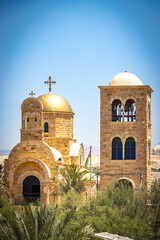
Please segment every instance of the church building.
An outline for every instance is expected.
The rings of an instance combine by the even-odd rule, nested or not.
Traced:
[[[44,82],[49,84],[49,93],[40,96],[36,98],[34,93],[32,91],[29,97],[24,100],[21,106],[21,140],[10,152],[8,159],[5,163],[5,176],[9,191],[10,200],[16,204],[21,204],[23,197],[28,201],[34,201],[38,199],[44,203],[48,204],[57,201],[58,195],[57,181],[58,173],[57,168],[65,164],[70,165],[73,163],[84,166],[84,149],[82,143],[77,143],[74,137],[74,114],[69,102],[61,96],[51,93],[51,85],[54,83],[49,76],[49,80]]]
[[[109,86],[99,86],[100,90],[100,164],[100,185],[101,189],[106,189],[107,184],[117,184],[120,180],[128,184],[134,189],[139,189],[144,186],[150,187],[151,181],[151,94],[153,91],[149,85],[143,85],[142,81],[135,75],[126,71],[123,73],[119,73],[110,81]]]

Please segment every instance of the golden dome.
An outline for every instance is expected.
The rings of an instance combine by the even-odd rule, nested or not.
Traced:
[[[69,113],[73,112],[71,107],[69,103],[61,96],[56,94],[48,93],[49,94],[45,94],[38,97],[38,98],[41,102],[43,106],[43,111],[46,112],[69,112]]]
[[[115,75],[109,84],[109,86],[134,86],[143,85],[143,84],[139,78],[135,75],[131,73],[130,73],[127,71],[125,71],[125,72],[117,74],[118,75]]]

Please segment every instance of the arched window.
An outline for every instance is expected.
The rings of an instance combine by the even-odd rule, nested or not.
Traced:
[[[128,159],[136,159],[136,144],[134,138],[130,137],[128,138],[127,139],[125,145],[125,157],[126,161]]]
[[[117,99],[113,101],[112,106],[112,121],[118,122],[122,122],[123,120],[123,108],[122,104],[120,100]]]
[[[44,125],[44,132],[49,132],[48,129],[48,122],[45,122]]]
[[[113,139],[112,144],[112,160],[122,160],[122,143],[120,138],[117,137]]]
[[[125,105],[124,117],[124,121],[129,121],[127,122],[136,121],[136,105],[134,100],[133,99],[129,99],[129,101],[128,99]]]

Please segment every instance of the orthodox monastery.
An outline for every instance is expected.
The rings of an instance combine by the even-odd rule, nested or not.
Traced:
[[[38,199],[47,204],[58,200],[59,195],[58,190],[57,178],[59,177],[57,168],[74,163],[78,165],[84,166],[84,149],[82,143],[77,143],[74,137],[74,128],[73,124],[74,118],[74,113],[69,103],[61,96],[51,93],[51,84],[56,83],[50,79],[44,83],[49,84],[49,93],[35,98],[33,92],[30,93],[30,97],[24,100],[21,106],[22,117],[21,126],[21,141],[11,151],[8,158],[5,162],[5,178],[9,189],[8,193],[11,201],[17,204],[21,204],[23,197],[28,201],[32,201]],[[134,189],[139,189],[145,185],[149,189],[151,182],[151,94],[153,91],[149,85],[145,86],[137,76],[127,71],[123,73],[119,73],[110,81],[109,86],[99,86],[100,92],[100,188],[105,190],[108,184],[116,184],[122,181]],[[93,195],[95,190],[95,180],[93,180],[87,185],[86,197],[88,193]]]

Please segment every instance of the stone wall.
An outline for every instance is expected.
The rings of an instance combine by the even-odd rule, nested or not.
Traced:
[[[49,131],[46,133],[44,133],[44,137],[46,138],[49,137],[62,137],[73,138],[73,118],[74,114],[72,113],[65,113],[47,112],[43,112],[43,123],[48,122],[49,127]]]
[[[76,142],[75,138],[74,140],[73,137],[73,118],[74,114],[72,113],[44,112],[43,115],[44,123],[47,122],[48,122],[49,126],[49,132],[44,133],[44,141],[50,146],[55,148],[62,153],[64,161],[67,163],[70,163],[70,148],[72,143]]]
[[[33,129],[21,129],[21,141],[30,140],[40,140],[40,142],[43,138],[43,130],[39,129],[40,130],[36,129],[37,130]]]
[[[46,136],[45,141],[48,145],[57,149],[63,156],[63,158],[66,163],[70,163],[70,150],[71,144],[76,142],[76,140],[75,139],[60,137],[56,138],[58,137],[47,137]]]

